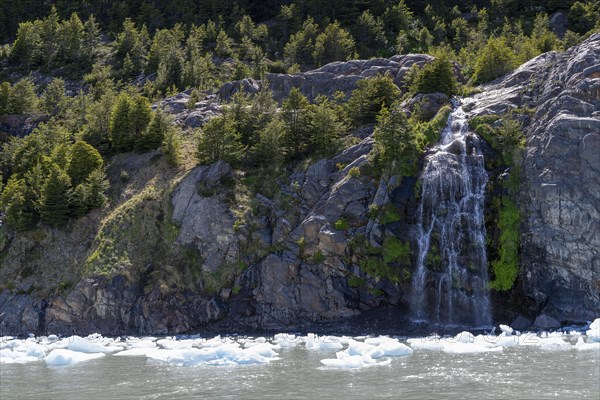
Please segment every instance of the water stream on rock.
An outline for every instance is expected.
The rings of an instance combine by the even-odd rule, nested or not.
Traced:
[[[414,320],[446,325],[487,326],[492,322],[489,296],[484,217],[484,198],[488,178],[478,136],[469,133],[467,116],[457,99],[453,103],[454,108],[442,133],[440,142],[426,158],[424,170],[420,178],[421,184],[420,202],[418,210],[418,244],[417,269],[412,282],[412,308]]]

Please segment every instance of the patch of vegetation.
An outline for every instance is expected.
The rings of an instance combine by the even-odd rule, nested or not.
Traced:
[[[397,238],[392,236],[390,236],[385,238],[382,248],[381,252],[383,259],[385,263],[397,262],[401,264],[410,264],[410,254],[411,256],[410,243],[408,242],[403,242]]]
[[[325,258],[322,252],[320,251],[318,251],[314,253],[311,258],[311,263],[317,265],[323,262]]]
[[[396,206],[391,203],[386,203],[382,208],[381,213],[379,217],[379,224],[385,225],[390,223],[397,222],[401,220],[401,216]]]
[[[498,221],[498,225],[500,229],[499,254],[499,258],[492,262],[492,269],[494,274],[494,278],[490,283],[490,287],[495,290],[504,291],[511,289],[519,273],[519,257],[520,235],[520,227],[521,213],[517,205],[509,197],[504,196],[499,210]]]
[[[354,276],[350,276],[347,280],[348,282],[348,286],[351,287],[355,288],[358,287],[363,286],[365,283],[366,282],[364,278],[362,278]]]
[[[356,178],[360,176],[360,171],[359,167],[352,167],[348,172],[348,176]]]
[[[344,231],[350,228],[348,221],[344,218],[340,218],[334,223],[334,227],[336,230],[343,231]]]

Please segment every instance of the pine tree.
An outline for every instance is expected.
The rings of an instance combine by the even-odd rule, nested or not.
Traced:
[[[49,166],[49,172],[43,186],[40,201],[39,208],[41,220],[45,224],[53,226],[63,225],[68,221],[70,212],[70,194],[71,184],[70,179],[66,172],[56,164],[52,162]]]
[[[201,164],[211,164],[219,160],[223,160],[235,165],[240,161],[243,155],[244,148],[240,142],[240,136],[236,129],[235,122],[232,118],[228,118],[224,116],[220,116],[210,120],[201,130],[197,153],[198,159]]]
[[[275,167],[281,165],[285,159],[285,149],[283,143],[284,135],[286,130],[286,126],[280,118],[274,118],[260,131],[258,141],[252,150],[253,159],[262,166],[273,166]]]
[[[34,218],[30,196],[24,179],[19,179],[12,175],[0,194],[0,208],[4,213],[4,220],[9,228],[16,230],[24,230],[28,228],[33,224]]]
[[[172,124],[166,114],[161,109],[157,109],[157,111],[153,114],[152,119],[146,130],[139,138],[136,144],[136,149],[143,151],[155,149],[161,146],[166,133]]]
[[[400,91],[389,74],[385,75],[378,75],[368,79],[361,80],[357,82],[357,87],[346,104],[346,114],[354,126],[375,122],[376,117],[383,107],[389,107],[400,97]]]
[[[102,168],[98,168],[90,173],[86,179],[87,193],[86,201],[87,209],[89,210],[102,207],[107,201],[107,197],[105,194],[110,185]]]
[[[453,73],[453,69],[452,65],[445,56],[438,57],[432,62],[422,67],[418,72],[414,80],[410,86],[410,90],[414,93],[431,93],[440,92],[445,94],[450,97],[454,96],[457,92],[457,87],[458,85]]]
[[[113,147],[118,151],[131,151],[135,142],[135,138],[133,135],[133,130],[132,123],[130,120],[131,109],[133,106],[131,97],[126,93],[121,93],[118,98],[117,102],[112,111],[110,122],[110,137]]]
[[[481,52],[475,63],[475,71],[473,77],[473,81],[477,83],[487,82],[497,78],[513,70],[516,66],[516,62],[514,53],[504,40],[500,38],[490,37]]]
[[[178,129],[172,126],[169,126],[165,133],[164,138],[162,144],[162,150],[166,160],[167,164],[174,167],[178,166],[181,162],[181,140]]]
[[[325,98],[317,99],[316,104],[309,106],[308,125],[310,133],[310,145],[311,151],[324,156],[330,156],[338,149],[339,145],[338,139],[344,131],[345,127],[339,118],[336,111],[331,103]]]
[[[67,168],[67,172],[71,180],[72,185],[76,187],[76,186],[85,181],[91,172],[103,167],[103,159],[97,150],[86,142],[79,140],[72,146],[70,160]]]
[[[41,101],[42,106],[45,112],[50,115],[59,115],[65,105],[66,98],[65,93],[65,81],[60,78],[54,78],[46,87],[44,90]]]
[[[9,82],[2,82],[0,85],[0,115],[4,115],[9,113],[10,109],[10,103],[12,95],[12,90],[11,86]]]
[[[31,80],[27,78],[24,78],[12,86],[9,113],[14,114],[26,114],[36,112],[38,100],[35,90],[35,86]]]
[[[308,99],[302,94],[298,88],[292,88],[288,96],[283,102],[281,115],[282,119],[286,126],[284,141],[287,154],[293,157],[303,154],[310,142],[310,133],[307,127],[307,110],[309,106]]]
[[[317,38],[315,44],[315,49],[313,55],[317,65],[323,65],[333,61],[343,61],[348,60],[354,57],[355,45],[355,41],[348,31],[341,27],[339,23],[336,21],[333,23],[328,25],[322,33]]]
[[[410,176],[416,172],[417,165],[416,161],[420,153],[419,145],[416,141],[415,134],[400,106],[394,106],[391,111],[386,108],[382,109],[378,118],[378,124],[374,132],[375,147],[378,154],[379,161],[384,165],[390,166],[394,172],[406,176]]]

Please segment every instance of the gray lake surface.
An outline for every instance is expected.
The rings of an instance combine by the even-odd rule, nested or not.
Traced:
[[[336,357],[335,350],[308,350],[300,345],[294,348],[278,350],[278,358],[266,364],[226,366],[175,366],[142,356],[120,357],[110,354],[101,358],[66,366],[49,366],[43,360],[22,364],[0,364],[0,400],[21,399],[109,400],[124,399],[392,399],[600,399],[600,350],[578,351],[574,349],[546,351],[534,346],[518,346],[505,348],[500,352],[465,354],[450,354],[440,351],[416,349],[412,355],[391,358],[389,365],[378,365],[355,369],[332,369],[323,365],[319,360]]]

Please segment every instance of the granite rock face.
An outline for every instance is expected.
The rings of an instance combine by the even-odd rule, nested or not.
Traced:
[[[527,140],[521,175],[523,180],[520,198],[524,216],[522,230],[522,278],[524,291],[538,306],[538,312],[561,322],[583,322],[597,317],[600,312],[600,68],[600,34],[595,34],[580,45],[561,53],[552,52],[544,54],[526,63],[511,74],[484,88],[483,93],[476,96],[474,114],[500,114],[516,108],[536,110],[534,114],[523,121]]]
[[[414,64],[421,66],[433,60],[432,56],[421,54],[395,55],[388,59],[354,60],[343,62],[333,62],[315,70],[297,74],[267,74],[266,78],[271,88],[275,99],[282,100],[287,96],[293,87],[298,88],[309,100],[313,100],[320,95],[331,97],[337,92],[343,92],[348,98],[352,90],[356,89],[358,81],[379,74],[390,74],[394,80],[395,84],[402,88],[404,84],[404,76]]]

